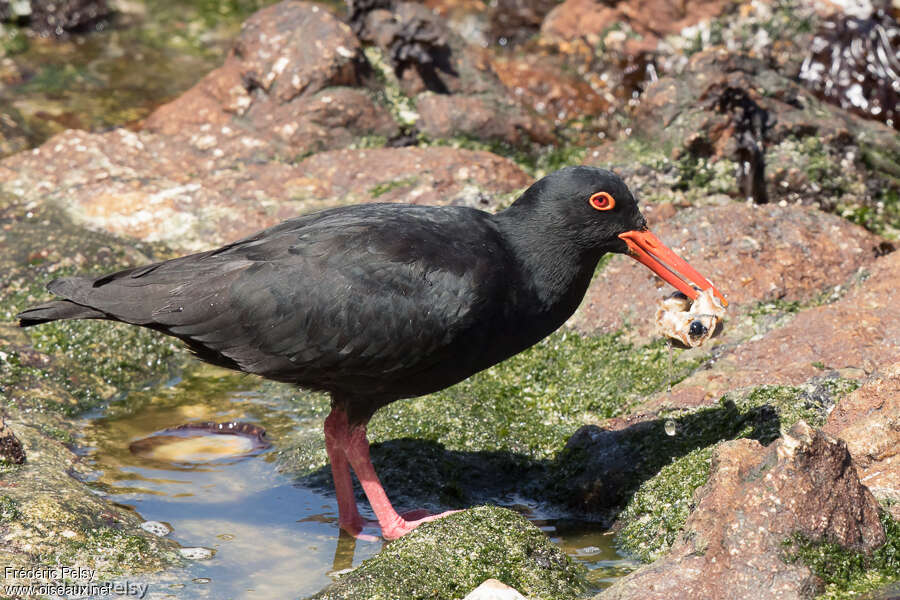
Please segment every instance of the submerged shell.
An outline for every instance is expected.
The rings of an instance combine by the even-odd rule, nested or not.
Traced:
[[[700,346],[713,336],[720,322],[724,317],[726,310],[713,294],[712,290],[708,289],[700,293],[697,299],[693,302],[682,294],[678,293],[661,300],[656,317],[657,324],[662,334],[681,343],[687,347],[695,347]]]
[[[249,423],[239,422],[216,423],[212,422],[201,422],[187,424],[157,432],[147,437],[132,442],[128,447],[133,454],[154,460],[176,463],[203,463],[221,459],[246,456],[269,447],[264,428]]]

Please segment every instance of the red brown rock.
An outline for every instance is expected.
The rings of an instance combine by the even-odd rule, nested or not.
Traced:
[[[642,39],[628,41],[632,49],[655,49],[659,40],[666,35],[680,32],[683,28],[718,16],[728,4],[722,0],[705,0],[697,2],[685,2],[677,0],[629,0],[597,2],[593,0],[567,0],[551,11],[546,17],[541,28],[542,34],[548,37],[571,41],[586,38],[594,45],[601,40],[599,35],[610,30],[611,26],[618,23],[626,23]]]
[[[790,599],[812,598],[821,584],[804,564],[785,564],[783,541],[798,532],[810,540],[827,540],[856,550],[871,550],[885,543],[885,535],[878,516],[878,503],[866,487],[860,483],[845,444],[811,428],[801,421],[780,439],[764,449],[757,441],[741,439],[721,444],[715,452],[709,482],[695,493],[696,508],[688,518],[683,531],[667,556],[625,577],[596,598],[600,600],[695,598],[731,600],[766,598]]]
[[[100,135],[68,130],[37,149],[0,161],[0,177],[6,191],[21,197],[23,202],[56,202],[77,222],[90,228],[144,241],[161,241],[180,251],[199,250],[230,241],[299,214],[348,203],[379,201],[401,201],[433,204],[466,203],[488,209],[497,194],[506,194],[527,186],[531,179],[512,162],[490,153],[445,147],[342,150],[317,154],[295,165],[277,162],[243,165],[239,168],[210,168],[194,154],[169,145],[165,136],[120,130]]]
[[[185,94],[158,109],[145,120],[144,130],[171,136],[172,142],[217,162],[223,158],[257,161],[261,158],[295,156],[319,150],[346,146],[355,138],[366,135],[392,136],[399,130],[385,108],[375,103],[360,86],[363,82],[365,66],[360,44],[348,26],[320,7],[303,2],[285,1],[257,12],[245,22],[240,35],[222,67],[211,72]]]
[[[900,518],[900,361],[880,370],[867,380],[864,385],[841,401],[833,410],[823,431],[845,440],[861,480],[877,497],[893,500],[892,512],[895,518]]]
[[[511,95],[536,112],[547,116],[557,124],[563,124],[571,120],[591,116],[597,116],[607,111],[610,107],[610,102],[597,94],[585,80],[572,74],[565,69],[561,59],[554,57],[530,54],[521,56],[500,56],[495,58],[492,63],[494,70]]]
[[[489,96],[459,96],[428,93],[417,95],[416,105],[420,118],[417,124],[422,132],[434,138],[446,138],[463,135],[486,139],[502,140],[517,145],[531,140],[544,144],[552,143],[553,137],[549,130],[538,121],[524,114],[516,107]]]

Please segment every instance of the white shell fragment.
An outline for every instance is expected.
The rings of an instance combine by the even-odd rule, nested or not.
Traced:
[[[209,548],[199,547],[185,547],[179,549],[179,553],[185,558],[189,560],[206,560],[210,559],[214,556],[215,552]]]
[[[719,323],[724,317],[726,310],[719,299],[714,296],[712,289],[707,289],[699,294],[698,298],[693,302],[682,294],[677,294],[661,300],[657,312],[656,319],[661,335],[677,340],[687,347],[699,347],[713,335]]]
[[[168,535],[173,529],[166,523],[158,521],[145,521],[140,525],[142,529],[154,535],[161,537]]]

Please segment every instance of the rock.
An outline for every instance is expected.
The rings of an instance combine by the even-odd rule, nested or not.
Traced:
[[[597,2],[593,0],[567,0],[554,8],[546,17],[541,28],[541,33],[546,36],[567,41],[585,38],[594,45],[601,40],[601,35],[609,30],[611,24],[624,23],[637,34],[628,44],[634,48],[654,50],[658,42],[664,35],[677,33],[686,27],[720,14],[728,4],[720,0],[706,0],[699,2],[682,3],[672,0],[628,0]]]
[[[27,149],[31,143],[29,130],[18,112],[10,106],[6,106],[5,103],[0,106],[0,158],[8,156]]]
[[[848,293],[835,302],[801,311],[783,327],[777,328],[721,354],[710,368],[698,371],[672,388],[671,393],[657,396],[642,406],[646,409],[664,404],[670,406],[692,406],[707,405],[727,391],[760,383],[796,385],[820,373],[822,369],[834,369],[856,379],[900,360],[900,307],[892,299],[900,273],[900,253],[895,252],[878,259],[868,267],[869,276],[863,283],[853,286]]]
[[[59,0],[52,2],[34,1],[30,2],[30,12],[27,16],[28,27],[44,37],[53,37],[60,38],[72,33],[86,32],[93,28],[98,26],[111,15],[111,11],[106,0]]]
[[[823,431],[842,439],[846,442],[862,482],[870,489],[877,498],[892,501],[891,510],[895,518],[900,518],[900,361],[881,369],[870,377],[862,386],[839,403],[832,412]]]
[[[464,597],[463,600],[525,600],[525,597],[520,594],[517,590],[495,579],[491,578],[486,580],[480,585]]]
[[[832,286],[846,282],[860,268],[874,262],[873,248],[881,242],[880,238],[840,218],[803,207],[757,206],[733,203],[684,209],[671,218],[651,225],[657,236],[723,291],[729,301],[727,321],[763,303],[775,300],[808,302]],[[626,328],[635,336],[656,336],[654,318],[659,298],[668,293],[664,283],[635,261],[626,257],[614,257],[592,284],[585,299],[570,323],[578,330],[587,333],[610,332]]]
[[[322,8],[305,2],[285,1],[257,12],[245,22],[240,35],[222,67],[211,72],[189,91],[152,113],[144,123],[144,130],[167,135],[169,144],[177,144],[215,164],[233,164],[236,159],[253,161],[280,156],[295,156],[326,149],[346,146],[359,137],[367,135],[393,136],[398,128],[384,107],[378,105],[360,88],[367,70],[359,42],[348,27]]]
[[[889,188],[900,189],[900,169],[895,165],[900,154],[900,139],[890,127],[855,116],[820,101],[809,91],[757,60],[719,48],[694,54],[682,75],[663,77],[647,87],[634,114],[634,136],[658,148],[670,149],[669,158],[676,160],[731,160],[738,174],[730,194],[740,198],[752,197],[759,202],[783,200],[816,205],[826,210],[861,211],[863,207],[875,214],[885,213],[884,219],[891,228],[894,217],[886,214],[884,206],[878,208]]]
[[[860,483],[845,445],[801,422],[766,449],[754,440],[738,440],[722,443],[715,452],[709,482],[695,493],[696,506],[670,553],[663,558],[630,574],[597,596],[598,600],[637,598],[647,599],[681,597],[717,599],[758,598],[762,589],[772,598],[811,598],[821,584],[808,568],[799,563],[785,564],[783,541],[798,533],[811,540],[827,540],[851,549],[871,550],[885,543],[885,534],[878,515],[878,504],[867,488]]]
[[[488,152],[464,150],[436,146],[427,148],[391,148],[356,150],[340,150],[321,153],[306,159],[297,165],[297,172],[304,177],[297,182],[298,187],[305,189],[309,198],[337,204],[378,201],[430,204],[462,204],[484,209],[496,208],[496,195],[509,194],[527,187],[532,179],[512,162]],[[354,165],[349,173],[347,165]]]
[[[498,578],[530,597],[564,599],[577,597],[582,588],[582,571],[538,529],[519,514],[503,508],[484,506],[463,511],[422,526],[388,545],[376,556],[367,560],[314,597],[320,600],[386,598],[407,598],[458,599],[489,578]]]
[[[430,93],[418,95],[416,107],[420,117],[418,126],[422,132],[433,138],[448,138],[458,136],[465,136],[491,140],[501,140],[514,145],[520,145],[530,140],[543,144],[551,143],[552,137],[547,129],[539,125],[536,120],[522,114],[520,110],[505,100],[490,97],[468,96],[452,96]]]
[[[509,95],[493,70],[489,59],[484,50],[469,44],[426,7],[419,4],[398,2],[389,10],[376,7],[368,12],[359,30],[362,40],[376,45],[392,65],[402,93],[413,99],[417,113],[415,126],[423,133],[433,138],[463,137],[521,145],[532,142],[547,144],[556,141],[547,123],[515,102]]]
[[[512,97],[522,104],[549,120],[557,129],[568,127],[583,135],[586,144],[591,134],[596,134],[595,129],[591,124],[610,109],[611,103],[593,90],[586,80],[572,73],[559,57],[526,54],[513,56],[505,55],[495,57],[492,61],[493,68]]]
[[[531,179],[512,162],[487,152],[440,147],[345,150],[317,154],[296,165],[273,162],[209,171],[158,136],[119,130],[101,135],[72,131],[59,135],[40,148],[0,162],[0,179],[7,181],[5,189],[25,202],[57,202],[75,221],[90,228],[149,242],[164,242],[181,251],[201,250],[234,240],[301,213],[351,203],[389,200],[432,204],[455,203],[490,208],[499,196],[528,186]]]

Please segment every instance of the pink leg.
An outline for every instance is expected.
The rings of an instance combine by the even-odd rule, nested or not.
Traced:
[[[324,426],[326,449],[331,465],[338,505],[340,527],[355,537],[359,535],[366,523],[359,513],[355,499],[349,465],[345,451],[349,443],[349,430],[346,412],[334,407],[325,421]]]
[[[349,443],[346,447],[346,456],[353,468],[375,513],[382,531],[383,537],[388,540],[399,538],[423,523],[437,519],[457,511],[450,511],[437,515],[430,515],[425,511],[419,510],[404,514],[409,520],[405,519],[394,510],[382,486],[371,462],[365,426],[360,426],[349,429]]]

